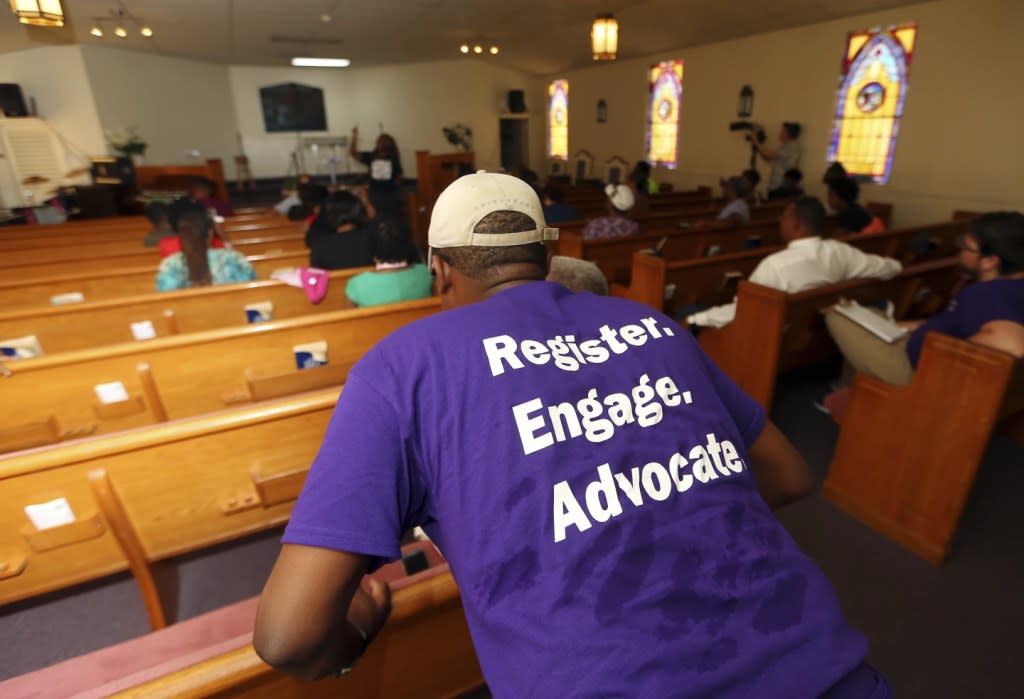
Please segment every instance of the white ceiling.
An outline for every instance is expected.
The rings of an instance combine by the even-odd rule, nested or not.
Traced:
[[[548,74],[590,64],[589,27],[594,15],[612,11],[620,23],[620,59],[798,26],[909,4],[906,0],[791,0],[712,2],[705,0],[371,0],[356,2],[349,0],[124,0],[119,4],[153,28],[155,37],[145,40],[131,25],[128,39],[115,38],[109,21],[102,40],[89,35],[93,17],[108,17],[118,0],[61,0],[69,21],[62,29],[27,28],[17,23],[6,2],[0,2],[0,53],[56,43],[96,44],[232,64],[285,65],[295,55],[350,58],[354,67],[460,58],[459,44],[477,41],[499,44],[501,53],[484,59],[533,74]],[[319,20],[322,12],[334,16],[328,24]]]

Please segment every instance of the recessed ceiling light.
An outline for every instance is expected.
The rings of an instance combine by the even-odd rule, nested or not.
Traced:
[[[480,55],[483,51],[482,47],[479,45],[477,45],[473,47],[474,54],[475,53]]]
[[[469,53],[470,49],[468,45],[462,45],[460,48],[461,53],[465,54]]]
[[[115,30],[115,35],[121,38],[126,38],[128,33],[124,27],[119,25]]]
[[[148,38],[153,36],[153,31],[149,26],[144,26],[140,31],[141,35]]]
[[[499,48],[496,46],[491,46],[490,49],[490,53],[493,55],[497,55],[499,52]]]
[[[333,19],[332,15],[331,15],[327,13],[324,13],[320,15],[320,21],[324,23],[328,23],[332,21]]]
[[[103,33],[102,29],[97,25],[92,27],[90,31],[90,35],[97,37],[102,37]]]
[[[299,67],[348,67],[351,62],[349,59],[341,58],[322,58],[296,57],[291,59],[291,65]]]

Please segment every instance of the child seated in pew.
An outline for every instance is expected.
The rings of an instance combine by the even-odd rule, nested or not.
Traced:
[[[898,261],[880,256],[865,253],[846,243],[824,238],[826,219],[825,208],[816,197],[803,197],[786,206],[780,224],[781,237],[787,244],[787,248],[764,258],[750,275],[749,282],[792,293],[854,279],[890,279],[900,273],[902,266]],[[685,322],[692,326],[721,328],[731,323],[735,316],[736,306],[734,302],[698,312],[691,311]]]
[[[968,231],[958,243],[960,272],[970,281],[952,300],[946,310],[925,321],[914,321],[901,324],[913,332],[890,344],[880,339],[858,324],[831,310],[826,315],[826,325],[845,359],[853,369],[894,385],[906,385],[912,380],[925,337],[930,332],[939,332],[956,338],[974,340],[985,345],[989,339],[998,346],[1010,341],[1013,332],[999,326],[989,327],[987,334],[981,334],[982,328],[992,321],[1009,321],[1015,324],[1024,324],[1024,214],[1013,212],[995,212],[973,219],[967,226]]]
[[[242,254],[234,250],[210,248],[212,224],[208,212],[202,203],[188,198],[182,198],[172,203],[169,208],[169,219],[181,242],[182,250],[163,259],[158,270],[156,281],[156,291],[174,290],[201,286],[237,283],[256,279],[255,271]]]
[[[160,241],[166,238],[175,236],[176,234],[170,224],[167,212],[169,207],[164,202],[154,201],[147,204],[144,209],[144,213],[146,217],[153,225],[153,230],[146,234],[143,243],[145,247],[157,247]]]
[[[310,252],[310,266],[328,270],[367,266],[373,263],[369,240],[372,218],[361,198],[353,192],[343,190],[329,194],[312,225],[308,229],[305,239]]]
[[[628,216],[636,204],[636,197],[631,187],[625,184],[609,184],[604,189],[607,199],[608,215],[590,220],[585,226],[582,232],[583,239],[588,240],[619,237],[634,235],[639,232],[639,224]]]
[[[412,242],[401,228],[388,222],[380,221],[370,225],[369,247],[376,269],[372,272],[363,272],[351,278],[346,285],[346,307],[366,307],[430,297],[433,289],[433,279],[426,265],[419,262],[419,254]]]

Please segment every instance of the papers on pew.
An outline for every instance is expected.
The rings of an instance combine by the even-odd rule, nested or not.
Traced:
[[[861,305],[856,301],[843,299],[832,307],[836,312],[856,323],[880,339],[891,344],[906,336],[910,332],[905,328],[899,326],[889,318]]]
[[[64,305],[84,302],[85,300],[84,294],[80,292],[67,292],[69,293],[58,294],[50,297],[50,305]]]
[[[32,335],[17,338],[5,339],[0,339],[0,358],[7,359],[28,359],[40,356],[44,353],[37,337]]]
[[[50,501],[25,506],[24,511],[36,529],[41,531],[69,524],[75,522],[75,516],[66,498],[61,497]]]
[[[105,405],[123,402],[129,400],[129,396],[123,383],[118,381],[108,383],[95,385],[94,390],[101,403]]]
[[[268,301],[249,304],[244,307],[246,317],[248,324],[273,321],[273,312],[274,308],[273,303]]]
[[[131,334],[136,341],[148,340],[157,337],[157,333],[151,321],[146,320],[144,321],[130,323]]]
[[[327,351],[327,344],[325,340],[293,346],[296,365],[299,370],[322,366],[328,364]]]

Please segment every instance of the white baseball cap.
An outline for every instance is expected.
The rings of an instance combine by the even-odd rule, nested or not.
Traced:
[[[635,196],[632,191],[627,185],[621,184],[608,184],[605,188],[605,193],[614,207],[621,212],[628,212],[635,206]]]
[[[558,238],[558,229],[546,227],[542,207],[537,194],[531,186],[521,179],[505,174],[482,171],[454,180],[439,196],[432,211],[427,242],[432,249],[470,246],[499,247],[537,243]],[[535,222],[536,228],[524,232],[494,234],[474,233],[475,226],[486,216],[497,211],[512,211],[524,214]]]

